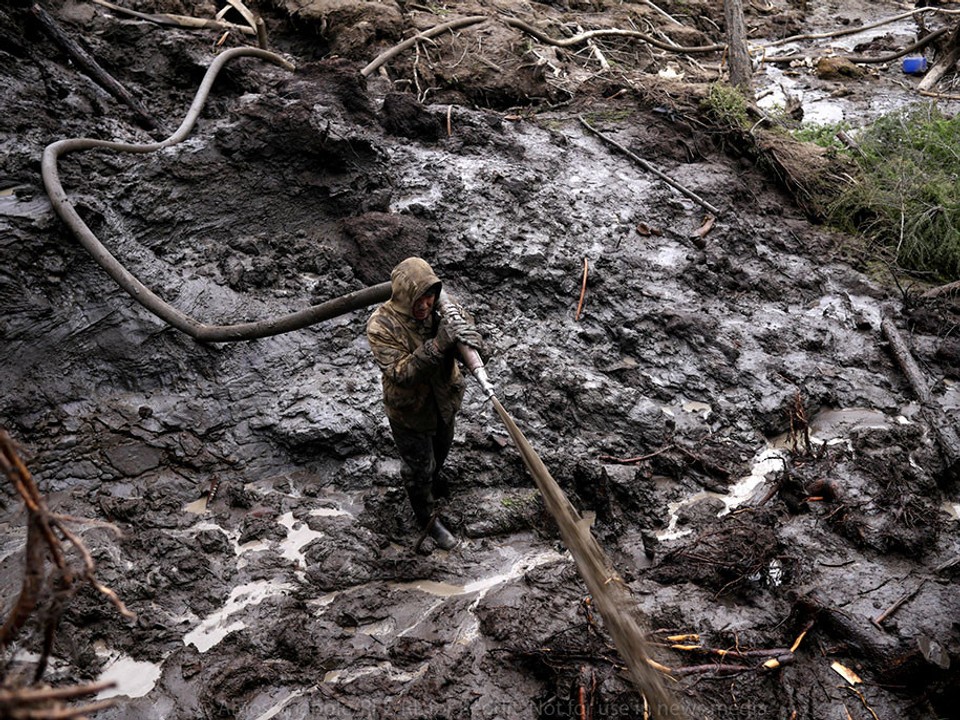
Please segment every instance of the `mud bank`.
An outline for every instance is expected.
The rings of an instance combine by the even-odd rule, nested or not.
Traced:
[[[600,80],[578,83],[571,105],[531,104],[539,92],[566,102],[544,63],[514,95],[492,92],[490,67],[449,80],[435,57],[416,74],[360,76],[359,67],[409,29],[429,24],[423,12],[365,8],[365,37],[321,29],[319,16],[263,6],[273,44],[298,65],[293,73],[247,58],[227,66],[189,140],[146,157],[92,151],[66,157],[59,167],[65,186],[91,229],[145,284],[180,309],[208,322],[236,322],[278,315],[383,281],[398,259],[424,256],[474,314],[491,347],[488,369],[500,397],[616,562],[691,718],[728,718],[949,717],[955,706],[960,643],[956,578],[960,494],[908,384],[880,336],[884,315],[900,322],[933,386],[934,403],[951,419],[958,409],[947,314],[907,315],[900,295],[846,261],[848,241],[815,227],[767,175],[650,103],[661,86],[613,94]],[[403,494],[361,312],[290,334],[239,344],[200,345],[160,323],[111,282],[56,219],[39,178],[39,153],[52,141],[72,135],[150,141],[119,104],[77,72],[34,24],[26,6],[0,10],[4,58],[0,227],[4,352],[0,422],[15,437],[54,511],[113,523],[123,535],[92,526],[81,531],[99,575],[138,616],[128,624],[92,589],[74,597],[60,624],[47,680],[56,684],[115,679],[115,705],[99,718],[517,717],[643,716],[643,700],[634,693],[522,464],[478,386],[470,386],[447,472],[452,491],[443,511],[465,539],[452,553],[421,547]],[[83,3],[47,6],[173,129],[211,60],[211,36],[120,18]],[[724,211],[704,233],[705,211],[584,129],[580,115]],[[22,573],[23,515],[12,494],[3,513],[4,609],[12,606]],[[5,660],[7,680],[31,669],[41,645],[40,627],[30,626]],[[484,57],[505,71],[514,55],[491,44]],[[834,664],[853,670],[863,682],[845,681]],[[622,10],[595,8],[612,25]],[[146,12],[201,10],[141,5]],[[586,261],[587,289],[576,315]]]

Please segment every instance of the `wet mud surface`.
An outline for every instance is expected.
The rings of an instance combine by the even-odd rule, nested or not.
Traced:
[[[624,43],[606,54],[636,63],[637,75],[602,74],[596,64],[495,24],[440,39],[364,78],[358,71],[382,50],[447,17],[393,4],[279,2],[261,7],[275,49],[297,63],[293,73],[246,57],[224,69],[194,131],[184,143],[147,156],[86,151],[62,159],[60,177],[87,224],[122,262],[165,300],[206,323],[242,322],[290,312],[388,279],[393,264],[412,253],[424,257],[474,315],[489,344],[488,370],[499,397],[592,528],[633,593],[661,664],[674,669],[670,687],[692,718],[954,717],[960,657],[958,570],[960,491],[921,407],[880,334],[884,315],[897,321],[931,384],[934,405],[952,422],[960,408],[951,304],[911,304],[860,261],[849,241],[813,224],[779,184],[691,116],[670,115],[657,100],[681,91],[658,74],[670,61]],[[81,136],[147,142],[177,128],[221,34],[163,28],[81,3],[49,4],[51,13],[161,118],[166,130],[149,136],[125,108],[78,71],[18,4],[0,11],[3,85],[0,296],[4,344],[0,422],[18,442],[52,510],[117,526],[78,525],[104,582],[138,615],[128,623],[92,588],[74,597],[61,620],[46,680],[54,685],[114,679],[117,704],[95,718],[464,718],[643,717],[643,708],[511,441],[477,385],[470,384],[446,472],[451,490],[442,512],[464,540],[448,554],[418,541],[380,401],[379,377],[364,336],[366,310],[280,337],[205,346],[162,324],[117,287],[56,218],[40,179],[40,154],[50,141]],[[802,69],[791,81],[863,118],[877,111],[870,97],[896,98],[893,65],[847,95]],[[833,16],[828,3],[749,12],[752,32],[769,39],[817,28]],[[24,514],[11,492],[2,516],[4,611],[16,598],[23,566]],[[540,21],[622,27],[628,16],[656,20],[647,5],[587,6],[538,6]],[[705,232],[705,211],[586,130],[579,115],[724,211]],[[707,44],[717,9],[686,15],[678,3],[663,5],[685,21],[672,37],[686,45]],[[3,658],[7,681],[30,672],[42,642],[35,624]],[[138,10],[213,15],[188,3],[142,3]],[[684,66],[688,81],[704,82],[713,59]],[[855,22],[896,14],[898,3],[878,3]],[[494,10],[464,4],[457,15]]]

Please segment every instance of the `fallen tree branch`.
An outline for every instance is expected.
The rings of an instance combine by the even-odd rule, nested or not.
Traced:
[[[727,46],[723,44],[716,44],[705,46],[682,46],[658,40],[647,34],[639,31],[618,29],[603,29],[584,32],[572,37],[563,39],[556,39],[549,36],[540,30],[517,18],[505,17],[502,21],[507,25],[516,28],[530,35],[542,43],[562,48],[566,48],[581,44],[599,37],[624,37],[638,39],[660,49],[683,54],[691,54],[723,52]]]
[[[34,672],[34,682],[40,682],[53,646],[54,636],[66,603],[79,588],[78,580],[88,583],[107,597],[124,617],[135,618],[113,591],[96,580],[93,558],[81,540],[66,527],[66,517],[50,511],[32,476],[19,456],[12,440],[4,430],[0,429],[0,468],[24,504],[26,511],[25,569],[20,592],[0,631],[0,651],[5,651],[37,609],[41,597],[49,597],[43,623],[44,644]],[[7,720],[81,720],[89,714],[113,706],[114,700],[102,700],[75,707],[64,706],[61,701],[79,698],[114,686],[113,681],[70,687],[19,687],[15,682],[5,682],[0,691],[0,718]],[[83,567],[77,571],[68,563],[60,536],[82,557]],[[57,570],[48,579],[45,566],[48,554]],[[50,590],[43,588],[49,579]]]
[[[802,40],[811,40],[835,38],[858,33],[908,18],[921,13],[930,12],[946,14],[960,14],[960,10],[950,10],[934,7],[923,7],[891,17],[886,18],[870,24],[823,33],[794,35],[765,44],[764,48],[774,47]]]
[[[951,295],[959,291],[960,291],[960,281],[955,281],[931,289],[924,292],[920,295],[921,298],[928,299],[936,298],[945,295]],[[956,99],[960,99],[959,95]]]
[[[610,145],[618,149],[632,159],[649,172],[655,175],[682,194],[711,212],[717,216],[721,215],[722,211],[700,197],[695,193],[680,184],[656,168],[652,164],[636,155],[624,146],[598,130],[588,123],[582,116],[578,116],[579,121],[589,130]]]
[[[106,0],[91,0],[96,4],[118,13],[153,23],[161,26],[191,29],[205,29],[228,30],[236,31],[247,35],[256,34],[256,30],[246,26],[219,20],[213,20],[166,13],[154,14],[143,13],[116,5]]]
[[[713,663],[697,665],[676,667],[671,670],[671,674],[676,676],[703,673],[712,673],[726,675],[748,672],[767,671],[777,669],[785,665],[793,664],[795,660],[794,654],[787,649],[779,649],[780,655],[767,654],[759,657],[768,657],[767,661],[758,665]]]
[[[84,720],[87,715],[113,706],[116,702],[111,699],[103,700],[76,707],[68,707],[61,705],[60,701],[71,700],[90,695],[115,686],[114,682],[101,682],[71,687],[22,688],[6,689],[0,690],[0,716],[6,720]]]
[[[934,406],[928,384],[922,372],[914,359],[906,341],[890,318],[885,316],[881,323],[882,334],[887,339],[890,349],[907,379],[921,405],[921,412],[930,427],[936,435],[941,452],[947,465],[947,472],[953,474],[957,469],[960,462],[960,440],[952,424],[943,412]]]
[[[123,102],[134,111],[139,123],[148,129],[156,129],[160,127],[159,123],[127,89],[100,66],[98,62],[64,31],[50,15],[37,3],[31,7],[32,14],[36,17],[45,33],[65,51],[73,61],[99,85],[112,95]]]
[[[911,44],[899,50],[894,52],[876,56],[848,55],[830,56],[844,59],[854,64],[877,64],[888,63],[924,48],[947,33],[948,29],[940,29]],[[803,53],[781,56],[764,56],[763,63],[775,64],[790,63],[799,60],[811,59],[822,56]]]

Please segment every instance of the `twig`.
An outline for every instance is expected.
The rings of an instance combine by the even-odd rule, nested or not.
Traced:
[[[587,284],[588,270],[588,259],[584,258],[583,274],[582,279],[581,291],[578,305],[575,316],[575,321],[578,321],[583,307]]]
[[[607,136],[589,124],[582,116],[578,116],[579,121],[589,130],[609,144],[615,147],[632,159],[649,172],[655,175],[682,194],[708,210],[718,216],[722,214],[721,210],[712,205],[656,168],[652,164],[630,151],[626,147]]]
[[[618,458],[613,456],[605,455],[599,456],[599,460],[603,461],[614,462],[620,464],[631,464],[647,460],[662,454],[676,447],[673,445],[668,445],[658,450],[646,455],[629,458]]]
[[[94,566],[92,557],[82,542],[65,527],[62,517],[50,512],[31,475],[17,453],[13,442],[7,433],[0,428],[0,466],[27,508],[26,566],[21,591],[0,632],[0,649],[6,648],[36,609],[45,578],[45,558],[48,551],[59,571],[59,575],[51,578],[55,588],[44,621],[44,642],[43,651],[35,670],[35,683],[42,677],[53,644],[54,634],[66,601],[75,592],[74,579],[76,575],[65,560],[63,550],[53,529],[57,530],[83,555],[84,571],[78,575],[109,596],[120,609],[126,610],[113,591],[98,583],[93,576]],[[114,706],[113,699],[97,701],[77,707],[66,707],[59,701],[79,698],[113,686],[112,681],[72,687],[46,688],[12,687],[5,683],[0,690],[0,717],[16,720],[83,720],[87,715]]]
[[[139,122],[148,129],[156,129],[160,127],[159,123],[127,89],[101,67],[98,62],[73,40],[39,4],[34,4],[30,9],[46,34],[68,53],[71,59],[97,83],[112,95],[126,104],[133,110]]]
[[[860,691],[853,687],[844,685],[846,686],[840,686],[856,695],[857,695],[869,713],[870,713],[874,720],[879,720],[877,713],[871,708],[867,702],[865,695]],[[848,714],[849,717],[849,711]]]
[[[0,467],[17,490],[28,509],[26,555],[26,569],[20,595],[14,607],[0,631],[0,648],[6,647],[14,638],[36,607],[40,588],[44,579],[44,548],[48,551],[60,573],[60,578],[65,589],[71,593],[76,573],[66,562],[63,549],[53,530],[58,530],[81,555],[84,567],[79,575],[94,588],[109,598],[120,613],[129,618],[135,617],[112,590],[98,582],[95,577],[95,565],[92,557],[81,539],[69,530],[61,517],[49,511],[31,475],[17,455],[12,442],[6,432],[0,430]]]
[[[643,0],[643,3],[663,16],[672,22],[678,25],[683,26],[683,24],[671,15],[659,7],[649,0]]]
[[[52,700],[68,700],[96,693],[115,686],[112,681],[106,681],[71,687],[43,688],[32,689],[24,688],[12,691],[8,689],[0,690],[0,706],[8,704],[12,697],[28,703]]]
[[[934,570],[935,573],[939,573],[943,571],[954,567],[960,564],[960,555],[944,562],[937,566]]]
[[[903,605],[915,596],[925,584],[926,580],[924,579],[911,591],[904,594],[888,608],[875,617],[870,620],[876,627],[883,629],[881,624],[894,613]]]

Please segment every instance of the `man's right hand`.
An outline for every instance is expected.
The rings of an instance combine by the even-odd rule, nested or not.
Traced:
[[[455,346],[458,341],[459,336],[468,326],[465,320],[457,314],[453,313],[442,316],[435,339],[436,346],[439,351],[444,353],[451,348]]]

